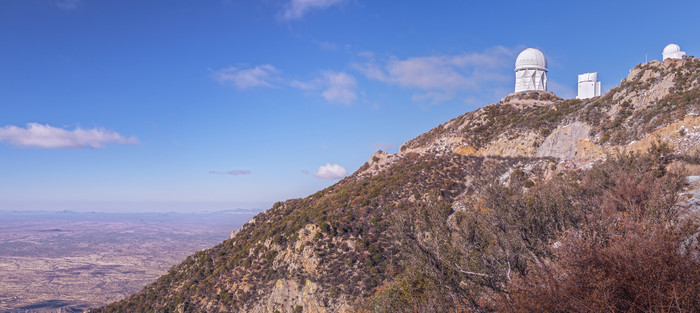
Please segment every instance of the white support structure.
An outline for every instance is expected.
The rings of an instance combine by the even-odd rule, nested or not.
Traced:
[[[686,54],[683,50],[682,52],[680,48],[677,44],[668,44],[663,50],[663,60],[668,59],[681,59],[686,56]]]
[[[542,52],[536,49],[531,48],[527,48],[519,54],[516,60],[515,75],[516,75],[515,92],[535,90],[547,91],[547,67],[546,60]]]
[[[578,92],[577,99],[586,99],[602,95],[601,94],[601,87],[600,83],[597,77],[599,73],[595,72],[593,73],[586,73],[578,75]]]

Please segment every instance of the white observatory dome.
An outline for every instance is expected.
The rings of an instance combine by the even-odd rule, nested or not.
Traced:
[[[527,48],[518,55],[515,64],[515,74],[516,78],[515,85],[515,92],[527,91],[531,90],[540,91],[547,91],[547,67],[546,60],[542,52],[533,48]]]
[[[662,55],[664,60],[667,59],[681,59],[686,55],[685,52],[681,51],[680,47],[676,44],[668,44],[663,50]]]
[[[679,52],[681,51],[679,46],[676,44],[669,44],[663,49],[663,53],[666,54]]]
[[[542,70],[547,71],[547,67],[546,60],[542,52],[537,49],[531,48],[527,48],[518,55],[515,65],[516,65],[515,70],[516,71],[523,69],[538,69]]]

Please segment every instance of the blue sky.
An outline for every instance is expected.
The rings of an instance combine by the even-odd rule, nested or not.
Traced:
[[[498,101],[513,90],[515,56],[527,46],[543,50],[549,63],[549,90],[567,99],[575,96],[576,74],[597,71],[604,91],[616,85],[633,66],[645,60],[659,59],[664,45],[674,42],[690,55],[700,51],[700,3],[689,0],[666,6],[657,1],[491,1],[250,0],[182,1],[21,0],[0,0],[0,210],[195,211],[246,208],[266,209],[275,201],[306,196],[356,170],[379,148],[395,153],[402,143],[458,115]]]

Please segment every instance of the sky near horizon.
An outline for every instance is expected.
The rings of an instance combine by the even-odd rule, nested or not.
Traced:
[[[690,56],[700,52],[700,1],[677,1],[673,6],[657,1],[429,1],[295,0],[101,1],[97,0],[0,0],[0,210],[62,210],[120,212],[180,211],[189,212],[242,208],[265,209],[276,201],[306,196],[354,172],[378,149],[396,153],[402,143],[454,117],[498,101],[513,90],[515,57],[527,46],[542,50],[548,61],[549,90],[564,98],[576,97],[576,74],[598,71],[604,92],[616,85],[637,63],[660,59],[665,44],[676,43]]]

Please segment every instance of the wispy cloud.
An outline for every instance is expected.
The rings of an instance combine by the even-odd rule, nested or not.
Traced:
[[[317,40],[313,40],[313,41],[321,50],[330,51],[334,51],[339,49],[340,45],[334,42],[328,41]]]
[[[325,9],[330,7],[341,3],[346,0],[290,0],[284,7],[284,9],[281,15],[282,19],[286,20],[290,20],[301,19],[304,15],[313,10],[318,10]]]
[[[327,102],[334,103],[351,104],[357,100],[357,85],[355,77],[348,73],[344,72],[338,72],[330,70],[322,71],[313,79],[309,81],[291,80],[281,75],[281,71],[274,66],[269,64],[265,64],[252,67],[246,67],[234,66],[218,70],[212,73],[212,78],[221,84],[234,86],[242,90],[257,87],[278,87],[274,84],[287,85],[308,92],[316,94],[324,98]]]
[[[16,146],[43,148],[101,148],[109,144],[134,144],[138,143],[138,139],[134,137],[126,138],[116,132],[110,131],[103,128],[97,128],[85,129],[78,127],[73,130],[69,130],[65,129],[37,123],[28,123],[25,128],[9,125],[0,128],[0,142],[6,142]]]
[[[296,80],[291,80],[290,82],[290,86],[300,89],[300,90],[309,91],[319,88],[321,81],[317,80],[309,82],[305,82]]]
[[[363,64],[356,64],[355,67],[359,70],[369,79],[399,86],[408,89],[418,90],[412,97],[414,101],[428,101],[436,103],[452,99],[458,91],[477,91],[485,85],[494,82],[502,82],[510,80],[510,76],[505,75],[504,70],[511,67],[518,50],[498,46],[479,53],[469,53],[451,56],[447,55],[412,57],[403,59],[392,56],[385,60],[379,61],[371,60]]]
[[[219,70],[213,73],[212,77],[221,84],[231,85],[241,89],[246,89],[254,87],[274,87],[274,82],[279,79],[278,75],[280,71],[270,64],[264,64],[250,68],[242,68],[233,66]]]
[[[60,8],[60,9],[69,10],[76,10],[81,2],[81,0],[59,0],[57,1],[56,2],[56,6]]]
[[[357,84],[355,78],[351,75],[345,72],[329,71],[323,71],[319,77],[307,82],[295,80],[290,81],[290,86],[306,91],[315,91],[327,101],[331,103],[340,103],[349,105],[357,100]]]
[[[336,164],[327,163],[327,164],[320,166],[316,172],[313,175],[318,178],[323,179],[339,179],[347,176],[347,170],[340,165]]]
[[[241,175],[248,175],[252,173],[250,170],[246,170],[236,169],[238,170],[222,171],[209,171],[209,174],[222,175],[232,175],[236,176]]]
[[[322,96],[328,101],[346,104],[351,104],[358,98],[355,91],[356,87],[356,82],[353,76],[343,72],[327,71],[323,73],[324,80],[326,83],[326,89],[322,92]]]

